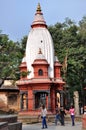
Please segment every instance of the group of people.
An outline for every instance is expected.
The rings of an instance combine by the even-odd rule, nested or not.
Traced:
[[[65,120],[64,122],[65,116],[68,112],[69,113],[71,117],[72,125],[73,127],[75,124],[75,120],[74,122],[75,116],[75,110],[73,105],[71,105],[71,106],[69,110],[69,111],[64,109],[63,107],[59,108],[57,104],[56,108],[56,112],[55,121],[56,126],[58,121],[62,124],[60,125],[65,125]]]
[[[67,110],[66,110],[62,107],[59,108],[57,104],[56,108],[56,112],[55,121],[55,125],[57,125],[58,121],[62,124],[60,125],[63,125],[64,127],[65,123],[64,119],[66,114],[69,113],[70,113],[72,124],[73,127],[75,124],[74,120],[75,116],[75,110],[73,104],[71,107],[68,112]],[[45,106],[46,105],[42,105],[41,111],[42,125],[42,129],[47,128],[48,128],[47,125],[46,117],[47,115],[47,110]]]

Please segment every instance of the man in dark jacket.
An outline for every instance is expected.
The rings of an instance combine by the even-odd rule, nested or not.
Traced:
[[[62,107],[61,106],[60,111],[61,123],[61,125],[65,125],[64,118],[66,114],[64,108]]]

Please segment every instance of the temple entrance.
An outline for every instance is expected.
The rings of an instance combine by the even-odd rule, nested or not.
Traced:
[[[47,93],[45,92],[37,92],[35,95],[35,108],[39,108],[40,107],[44,104],[46,105],[46,99]]]
[[[27,110],[28,108],[28,96],[27,92],[22,92],[21,97],[21,109],[23,110]]]

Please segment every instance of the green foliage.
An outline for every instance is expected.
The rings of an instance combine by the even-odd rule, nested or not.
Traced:
[[[70,85],[70,91],[73,92],[75,90],[81,91],[82,88],[83,90],[84,85],[84,81],[86,78],[86,17],[82,17],[84,18],[79,22],[79,25],[76,25],[73,21],[68,18],[66,18],[64,23],[58,23],[52,26],[48,26],[50,27],[48,28],[52,36],[55,46],[55,53],[58,57],[60,62],[63,63],[64,60],[66,55],[67,55],[67,70],[65,75],[62,69],[62,75],[68,85],[69,87]]]
[[[18,78],[19,78],[19,65],[21,62],[22,58],[24,55],[25,54],[21,52],[24,52],[21,50],[23,50],[20,43],[16,42],[15,44],[13,41],[9,40],[8,36],[4,34],[5,35],[1,34],[0,35],[0,79],[4,79],[3,80],[7,78],[11,78],[15,80]]]
[[[22,71],[21,74],[22,77],[27,77],[25,76],[29,75],[30,71],[25,72],[27,71]]]

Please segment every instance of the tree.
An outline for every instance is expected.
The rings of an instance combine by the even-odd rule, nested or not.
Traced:
[[[18,67],[20,63],[23,56],[22,52],[21,54],[22,50],[21,45],[17,42],[15,43],[11,40],[9,40],[8,36],[4,34],[0,34],[0,79],[2,79],[1,86],[3,82],[6,78],[7,79],[10,78],[16,80],[17,77],[18,79],[18,75],[19,71],[18,68],[20,67]]]
[[[60,62],[63,63],[64,60],[67,55],[67,71],[65,76],[64,73],[63,68],[62,70],[62,74],[63,78],[70,87],[70,91],[72,94],[74,90],[76,90],[80,91],[83,85],[84,79],[85,81],[86,73],[86,42],[86,17],[84,17],[79,23],[79,25],[76,25],[71,19],[67,18],[66,17],[65,22],[61,23],[58,23],[54,25],[49,27],[49,30],[52,36],[55,46],[55,50],[56,54],[58,57]],[[65,77],[66,75],[66,79]]]

